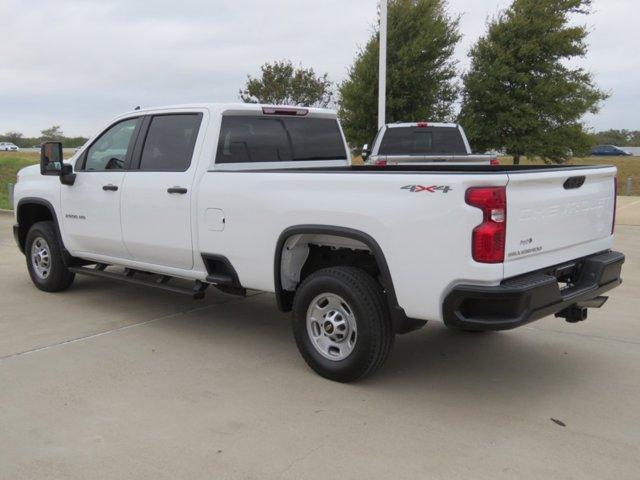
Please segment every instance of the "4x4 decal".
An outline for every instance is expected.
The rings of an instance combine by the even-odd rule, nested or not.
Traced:
[[[401,188],[403,190],[407,190],[413,193],[418,193],[422,192],[431,193],[441,192],[445,194],[453,190],[450,186],[431,186],[413,185],[409,185]]]

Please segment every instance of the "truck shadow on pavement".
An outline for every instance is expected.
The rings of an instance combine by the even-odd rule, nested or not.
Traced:
[[[339,385],[338,388],[354,388],[372,393],[387,390],[402,390],[404,385],[414,392],[438,390],[441,396],[463,394],[467,398],[481,398],[487,400],[494,396],[532,399],[538,396],[543,397],[553,391],[563,391],[582,378],[590,376],[597,367],[597,359],[584,347],[565,343],[562,334],[551,339],[542,331],[526,327],[515,331],[473,334],[450,331],[441,324],[432,321],[423,330],[402,336],[398,336],[386,365],[371,377],[351,385]],[[226,352],[248,356],[247,364],[251,370],[259,367],[267,375],[280,376],[284,374],[306,377],[305,385],[325,386],[328,381],[318,376],[307,367],[297,351],[290,328],[291,316],[277,311],[274,297],[269,294],[256,294],[244,300],[219,294],[220,302],[173,320],[160,322],[153,328],[163,328],[172,335],[197,338],[198,343],[208,343],[213,348],[223,347]],[[285,369],[280,372],[267,372],[268,369]]]
[[[426,399],[435,395],[441,401],[465,399],[490,403],[495,400],[531,401],[569,389],[590,377],[598,367],[597,357],[584,345],[570,341],[570,336],[551,334],[540,329],[526,327],[515,331],[474,334],[449,331],[440,323],[430,322],[423,330],[402,336],[398,336],[387,363],[373,376],[351,385],[339,385],[321,378],[308,368],[298,353],[291,331],[291,315],[278,312],[271,294],[252,294],[247,298],[232,297],[210,289],[204,302],[195,302],[187,298],[150,289],[125,286],[99,280],[81,278],[66,295],[78,297],[70,302],[83,302],[85,307],[105,308],[109,315],[127,315],[153,305],[164,312],[154,320],[140,319],[146,323],[137,328],[152,329],[151,334],[160,336],[164,342],[196,360],[233,363],[238,375],[255,376],[257,371],[262,378],[296,378],[285,387],[294,390],[326,388],[339,392],[355,391],[367,396],[385,392],[390,395],[408,395]],[[215,368],[210,381],[215,382]]]

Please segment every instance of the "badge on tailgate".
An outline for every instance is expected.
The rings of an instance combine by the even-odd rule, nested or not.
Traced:
[[[434,193],[441,192],[444,194],[446,194],[453,190],[450,186],[432,186],[412,185],[401,187],[402,190],[407,190],[413,193],[419,193],[423,192],[428,193]]]

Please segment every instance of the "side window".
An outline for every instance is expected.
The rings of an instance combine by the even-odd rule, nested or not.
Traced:
[[[142,152],[139,170],[144,171],[185,171],[189,168],[201,122],[202,114],[177,114],[175,115],[161,115],[153,117],[150,124]]]
[[[98,140],[91,145],[87,152],[83,170],[88,171],[97,171],[120,170],[124,169],[124,164],[128,153],[132,147],[132,141],[139,119],[136,118],[123,121],[113,126],[100,136]]]

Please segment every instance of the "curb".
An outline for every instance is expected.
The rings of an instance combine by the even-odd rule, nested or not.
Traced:
[[[14,213],[14,211],[12,210],[0,209],[0,215],[4,214],[5,215],[13,215]]]

